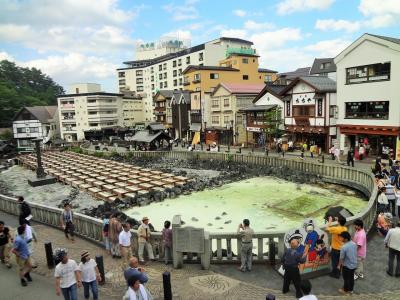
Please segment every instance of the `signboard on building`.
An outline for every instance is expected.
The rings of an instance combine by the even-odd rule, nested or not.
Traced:
[[[204,229],[200,228],[186,227],[181,228],[177,228],[174,237],[174,246],[177,252],[201,253],[204,253]]]
[[[400,160],[400,139],[398,136],[396,144],[396,160]]]
[[[258,127],[246,127],[246,130],[252,132],[262,132],[262,129]]]

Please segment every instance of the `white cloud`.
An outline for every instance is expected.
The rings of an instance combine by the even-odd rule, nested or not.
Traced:
[[[15,60],[14,57],[13,57],[8,53],[4,51],[0,51],[0,61],[3,60],[13,61]]]
[[[277,10],[278,14],[283,15],[292,13],[300,11],[317,10],[324,10],[328,8],[332,5],[335,0],[285,0],[280,2],[277,6]]]
[[[353,32],[359,31],[362,25],[362,22],[358,21],[354,21],[354,22],[346,20],[345,20],[324,19],[326,20],[317,20],[315,26],[315,28],[323,31],[345,31],[350,33]]]
[[[192,38],[192,36],[191,31],[187,30],[177,30],[175,31],[168,32],[164,34],[163,33],[163,37],[168,37],[180,39],[187,40],[191,40]]]
[[[171,14],[174,21],[180,21],[196,19],[200,16],[199,15],[197,9],[194,5],[199,1],[197,0],[187,0],[183,3],[179,4],[170,3],[162,7],[165,11]]]
[[[36,29],[28,25],[0,24],[0,40],[10,42],[22,44],[26,47],[34,49],[41,53],[48,51],[55,51],[67,53],[72,52],[92,53],[101,54],[108,54],[111,52],[119,52],[125,50],[133,49],[134,42],[121,28],[113,26],[104,26],[97,28],[89,27],[77,28],[72,26],[52,27],[45,29]]]
[[[220,36],[225,37],[230,37],[241,38],[245,39],[247,36],[247,31],[243,29],[224,29],[220,31]]]
[[[307,51],[313,54],[317,57],[334,57],[336,56],[352,43],[353,42],[349,40],[337,39],[331,39],[333,40],[328,40],[320,41],[314,44],[309,45],[303,48]]]
[[[358,7],[360,11],[364,16],[369,18],[365,23],[368,27],[376,28],[387,27],[395,24],[400,22],[400,4],[398,0],[361,0],[359,7]]]
[[[271,31],[267,31],[259,33],[255,33],[250,36],[250,40],[254,42],[256,49],[261,51],[266,50],[271,50],[280,47],[284,46],[287,42],[294,41],[298,41],[302,39],[301,29],[297,28],[282,28],[277,30]]]
[[[102,80],[115,77],[115,69],[119,66],[104,59],[93,56],[86,56],[79,53],[71,53],[63,56],[59,55],[49,56],[45,58],[21,62],[17,62],[21,65],[28,67],[35,67],[40,69],[45,73],[49,75],[57,82],[65,86],[66,86],[74,82],[85,82],[98,80]]]
[[[248,14],[247,13],[245,10],[237,9],[233,11],[233,14],[239,17],[244,17]]]
[[[263,23],[259,23],[251,20],[249,20],[245,22],[244,27],[245,29],[250,30],[256,30],[254,31],[261,30],[272,29],[276,26],[274,24],[267,22]]]

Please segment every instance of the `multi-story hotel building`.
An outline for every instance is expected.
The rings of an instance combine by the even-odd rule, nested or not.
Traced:
[[[158,43],[154,43],[142,44],[136,48],[136,60],[123,62],[127,67],[117,69],[117,74],[119,82],[119,88],[120,92],[127,90],[133,91],[143,96],[143,117],[145,122],[155,121],[153,97],[159,90],[183,90],[185,86],[183,72],[188,66],[219,66],[221,60],[225,59],[229,53],[236,53],[240,51],[244,54],[247,50],[254,54],[252,47],[253,43],[242,39],[222,37],[193,47],[187,47],[184,41],[174,40],[165,40]]]
[[[85,131],[96,130],[113,127],[120,126],[128,127],[137,122],[143,122],[141,98],[131,94],[125,96],[121,93],[110,93],[102,92],[100,84],[87,83],[72,85],[68,94],[58,97],[59,117],[61,138],[70,141],[77,141],[85,139]]]
[[[383,147],[397,148],[396,157],[400,160],[400,141],[398,137],[400,133],[400,49],[400,39],[369,34],[364,34],[333,59],[337,68],[337,80],[338,130],[340,134],[340,149],[346,151],[351,147],[357,149],[360,144],[368,144],[371,155],[381,155]]]

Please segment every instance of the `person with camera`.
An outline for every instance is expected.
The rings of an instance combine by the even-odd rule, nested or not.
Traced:
[[[74,233],[73,214],[70,204],[68,202],[64,204],[64,209],[61,215],[60,222],[65,234],[65,236],[68,240],[69,238],[69,234],[71,237],[71,241],[74,242]]]
[[[338,223],[338,225],[332,227],[333,220],[334,220],[332,216],[329,216],[326,231],[332,235],[331,250],[331,262],[332,270],[330,276],[339,279],[340,277],[340,271],[337,267],[339,263],[340,256],[340,252],[343,245],[343,242],[339,235],[343,232],[348,230],[346,226],[345,228],[346,220],[343,216],[336,217],[335,219]]]
[[[250,221],[247,219],[243,219],[243,223],[239,224],[237,232],[241,240],[241,266],[237,269],[242,272],[251,271],[252,265],[252,250],[253,246],[252,242],[252,238],[254,234],[254,230],[250,227]]]
[[[141,284],[144,284],[148,282],[148,277],[146,273],[145,272],[144,268],[140,267],[139,266],[139,262],[137,258],[138,257],[132,257],[130,258],[129,263],[129,268],[127,268],[124,272],[124,276],[127,282],[127,283],[129,287],[128,280],[131,276],[137,276]]]

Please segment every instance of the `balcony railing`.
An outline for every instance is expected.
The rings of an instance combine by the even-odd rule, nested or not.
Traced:
[[[184,81],[183,84],[184,86],[189,85],[190,85],[190,82],[188,81]]]

